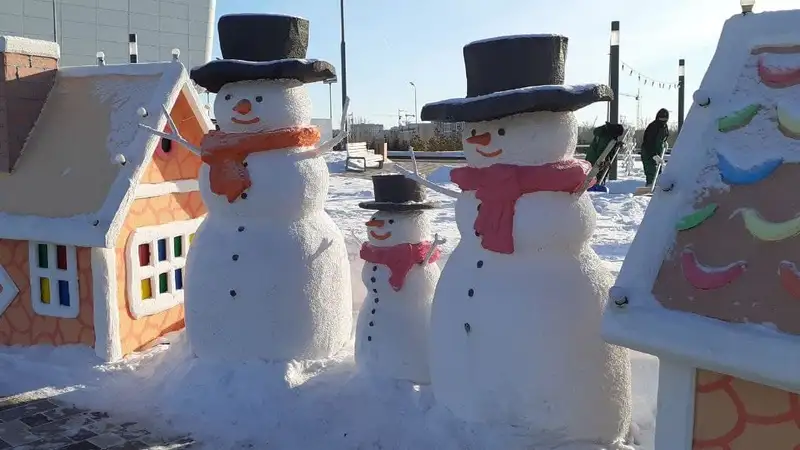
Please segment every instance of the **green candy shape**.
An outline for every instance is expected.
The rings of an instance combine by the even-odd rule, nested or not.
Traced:
[[[699,225],[710,217],[716,212],[718,205],[714,203],[708,205],[687,215],[680,219],[676,225],[676,229],[679,231],[683,231],[691,229]]]
[[[731,114],[723,117],[718,120],[718,128],[720,132],[728,132],[747,126],[757,114],[761,108],[761,104],[752,104],[742,109]]]

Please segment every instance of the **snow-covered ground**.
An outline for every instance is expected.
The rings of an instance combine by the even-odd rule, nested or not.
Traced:
[[[117,364],[98,365],[92,350],[80,347],[0,349],[0,396],[40,389],[60,394],[60,398],[87,407],[108,411],[121,420],[134,420],[158,430],[189,432],[208,449],[221,450],[232,448],[334,450],[375,449],[426,449],[449,450],[484,449],[517,450],[523,437],[515,429],[487,429],[457,422],[435,404],[428,389],[393,383],[383,384],[360,376],[354,369],[351,345],[331,360],[283,364],[251,363],[235,365],[214,364],[193,358],[181,332],[168,337],[170,345],[161,345]],[[610,184],[611,194],[591,194],[599,217],[592,243],[596,251],[617,273],[650,199],[630,194],[643,182],[640,166],[630,175]],[[357,208],[358,202],[373,199],[369,179],[342,176],[344,163],[342,154],[327,156],[332,174],[329,200],[326,208],[347,237],[354,282],[354,311],[358,311],[365,292],[360,280],[360,260],[357,255],[370,211]],[[654,357],[631,352],[634,369],[634,415],[640,449],[652,449],[658,362]],[[431,213],[435,231],[447,239],[441,264],[460,238],[453,219],[453,200],[435,193],[429,194],[443,206]],[[443,165],[428,177],[439,183],[449,183],[448,168]]]

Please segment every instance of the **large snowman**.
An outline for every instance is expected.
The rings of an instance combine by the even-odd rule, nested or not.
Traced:
[[[360,256],[365,262],[362,273],[362,279],[367,290],[367,296],[360,311],[356,332],[355,359],[361,370],[377,376],[423,384],[429,384],[428,330],[430,317],[430,307],[440,270],[436,262],[439,257],[438,242],[431,241],[431,225],[424,211],[435,207],[434,203],[426,201],[423,187],[400,174],[373,176],[375,201],[361,202],[358,207],[376,211],[367,223],[368,241],[362,245]]]
[[[349,339],[352,327],[352,298],[347,254],[342,234],[323,208],[328,192],[329,175],[324,159],[315,156],[321,133],[310,125],[312,108],[305,84],[335,77],[334,68],[327,62],[306,59],[309,23],[303,19],[279,15],[249,14],[221,16],[218,27],[222,58],[191,70],[191,78],[200,86],[215,94],[214,111],[219,128],[204,137],[200,151],[203,163],[200,173],[201,194],[209,213],[196,234],[188,257],[185,301],[187,334],[193,351],[201,358],[237,360],[258,359],[277,360],[326,358],[339,350]]]
[[[573,111],[595,102],[611,100],[613,93],[606,85],[563,86],[568,38],[554,35],[501,37],[472,43],[464,48],[468,90],[468,97],[424,105],[422,120],[466,122],[462,139],[468,166],[451,171],[451,180],[463,190],[457,196],[455,215],[461,238],[443,270],[432,305],[430,363],[434,397],[461,419],[491,424],[505,424],[536,437],[537,448],[622,449],[631,421],[630,365],[627,350],[604,343],[600,334],[601,315],[613,278],[588,243],[595,227],[596,216],[591,200],[578,191],[591,166],[572,157],[577,143],[577,123]]]

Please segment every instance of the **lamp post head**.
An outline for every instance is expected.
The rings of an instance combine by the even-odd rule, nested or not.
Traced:
[[[327,84],[330,85],[338,82],[338,78],[336,77],[332,77],[334,78],[330,78],[323,81],[323,84]]]
[[[755,1],[756,0],[740,0],[740,5],[742,10],[742,14],[745,14],[752,13],[754,7]]]
[[[176,62],[179,61],[180,57],[180,49],[176,48],[175,48],[171,50],[172,60]]]

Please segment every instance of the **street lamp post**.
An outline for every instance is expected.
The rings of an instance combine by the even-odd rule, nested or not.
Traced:
[[[329,117],[332,123],[333,116],[332,107],[332,84],[337,83],[338,79],[334,77],[323,81],[323,83],[328,85],[329,87]]]
[[[679,59],[678,80],[678,133],[680,133],[684,122],[685,96],[685,59]]]
[[[417,101],[417,88],[414,82],[413,81],[408,83],[412,86],[414,93],[414,116],[416,124],[417,132],[418,134],[419,132],[419,127],[420,129],[419,122],[418,112]]]
[[[343,111],[347,100],[347,83],[346,60],[345,24],[345,13],[344,0],[340,0],[340,10],[341,32],[341,75],[342,79],[341,88],[341,95],[342,107]],[[348,145],[348,133],[347,126],[344,127],[346,129],[339,131],[345,133],[342,143],[342,148],[346,150]]]
[[[619,87],[620,81],[619,77],[620,65],[620,21],[613,21],[611,25],[609,69],[609,86],[614,93],[614,97],[610,103],[609,108],[609,116],[608,121],[613,124],[619,124],[619,102],[620,92]],[[617,180],[618,164],[616,156],[610,164],[608,180]]]

